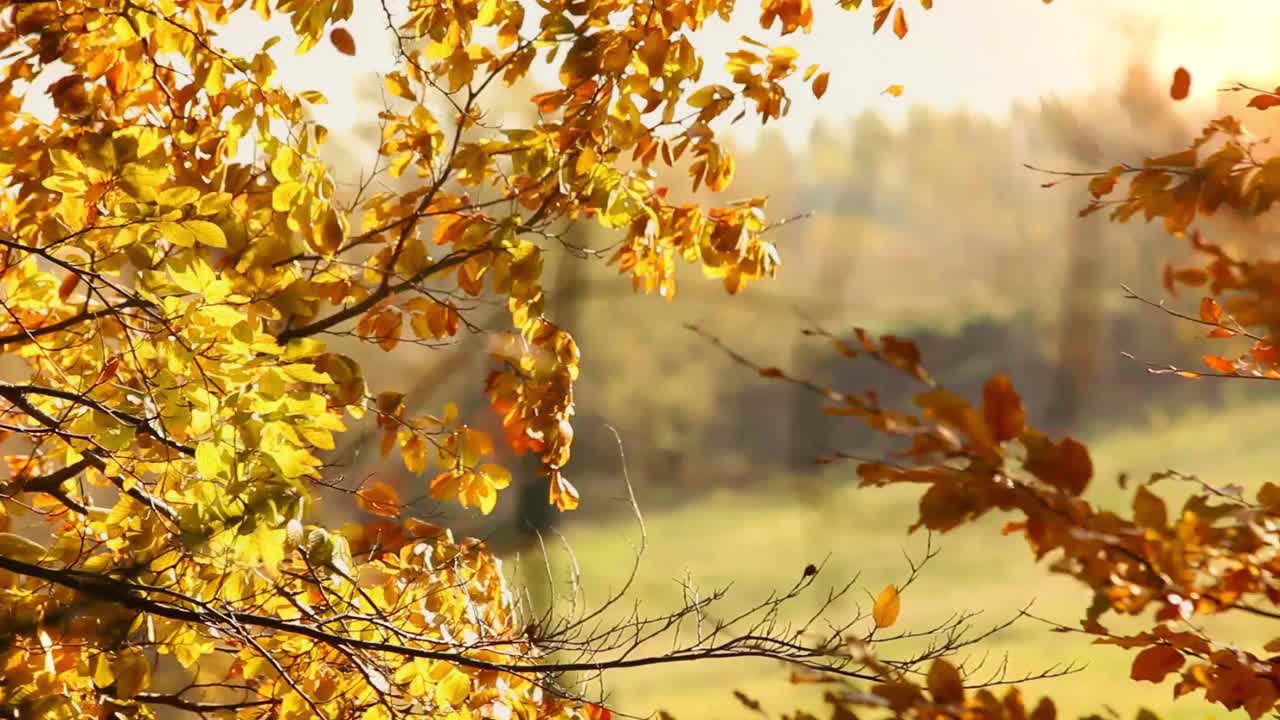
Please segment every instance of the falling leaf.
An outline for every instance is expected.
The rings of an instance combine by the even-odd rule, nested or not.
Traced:
[[[816,98],[821,98],[825,93],[827,89],[829,80],[829,72],[822,72],[814,78],[812,89]]]
[[[1169,95],[1175,100],[1183,100],[1188,96],[1191,82],[1191,77],[1189,72],[1183,67],[1178,67],[1174,73]]]
[[[891,84],[884,89],[881,94],[887,94],[896,97],[900,97],[904,91],[904,86],[900,84]]]
[[[330,32],[329,39],[333,46],[340,52],[349,56],[355,56],[356,50],[354,39],[349,31],[344,28],[335,28]]]
[[[873,609],[873,620],[878,628],[888,628],[895,624],[900,612],[900,598],[898,590],[895,585],[889,583],[876,598]]]
[[[898,38],[904,38],[908,31],[908,28],[903,8],[900,5],[896,10],[893,26],[893,29]]]

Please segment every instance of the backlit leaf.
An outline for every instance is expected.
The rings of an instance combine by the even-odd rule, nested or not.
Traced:
[[[356,494],[358,506],[370,513],[386,517],[399,517],[401,513],[401,503],[399,495],[391,486],[382,481],[376,481],[359,489]]]
[[[873,610],[873,619],[877,628],[887,628],[892,626],[896,623],[901,609],[899,592],[895,585],[891,584],[883,589],[875,599]]]

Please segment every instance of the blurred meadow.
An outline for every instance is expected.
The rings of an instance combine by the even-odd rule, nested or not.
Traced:
[[[856,326],[916,339],[934,378],[972,397],[994,372],[1009,372],[1035,424],[1088,441],[1096,470],[1088,496],[1104,505],[1124,502],[1120,472],[1135,482],[1169,468],[1248,488],[1267,480],[1280,454],[1272,442],[1280,404],[1248,384],[1149,374],[1146,363],[1198,367],[1205,346],[1193,327],[1126,297],[1122,285],[1149,300],[1193,310],[1197,298],[1167,298],[1160,269],[1185,251],[1160,228],[1078,217],[1086,189],[1024,166],[1063,170],[1093,169],[1182,146],[1206,117],[1239,106],[1214,86],[1267,73],[1272,66],[1232,55],[1207,3],[1080,2],[1041,3],[944,4],[912,30],[914,50],[874,69],[841,59],[839,40],[812,41],[821,61],[837,65],[829,110],[797,102],[797,122],[737,134],[735,198],[766,194],[783,262],[778,277],[733,296],[687,267],[674,300],[636,294],[607,262],[614,239],[600,228],[574,227],[564,248],[549,254],[549,315],[574,333],[583,355],[570,477],[582,492],[582,509],[562,516],[545,505],[545,486],[526,459],[506,458],[520,473],[492,516],[480,517],[422,501],[419,512],[488,542],[506,557],[511,577],[538,604],[567,601],[576,564],[587,601],[598,601],[628,578],[642,533],[623,476],[624,462],[644,522],[646,548],[623,613],[636,601],[650,616],[680,604],[691,586],[704,593],[729,585],[721,615],[794,584],[808,563],[823,565],[815,590],[794,603],[796,618],[813,609],[827,588],[857,578],[856,589],[828,613],[834,622],[862,607],[888,582],[901,582],[925,546],[923,534],[908,535],[919,497],[905,490],[857,490],[853,464],[813,462],[831,452],[871,454],[885,450],[848,419],[824,417],[816,397],[754,374],[685,326],[692,323],[754,361],[849,390],[880,386],[886,404],[909,404],[911,388],[870,367],[840,359],[801,330],[817,325],[839,335]],[[1040,618],[1075,627],[1089,603],[1088,593],[1037,564],[1020,539],[999,536],[1000,516],[931,540],[940,551],[903,596],[901,627],[923,629],[967,610],[977,632],[1029,610]],[[1144,706],[1171,718],[1222,717],[1197,700],[1172,705],[1171,687],[1129,682],[1127,654],[1025,618],[981,644],[987,667],[1015,677],[1087,661],[1077,675],[1029,683],[1030,694],[1062,692],[1064,717],[1111,706],[1127,719]],[[791,684],[787,669],[766,661],[720,661],[613,672],[603,684],[616,709],[642,717],[661,709],[680,719],[750,716],[731,691],[741,687],[772,711],[819,707],[822,684]],[[352,343],[348,351],[409,382],[408,404],[438,411],[446,397],[468,397],[462,417],[483,428],[497,427],[481,392],[486,364],[463,352],[415,348],[387,354]],[[353,185],[375,138],[381,82],[371,73],[353,79],[352,102],[338,109],[351,127],[331,144],[330,159]],[[346,450],[347,477],[375,477],[399,486],[403,497],[425,496],[425,479],[406,474],[398,458],[381,458],[369,436]],[[1226,216],[1205,227],[1218,242],[1257,244],[1273,229]],[[1185,62],[1196,75],[1193,101],[1175,110],[1168,102],[1168,73]],[[879,88],[903,80],[908,90],[900,99],[878,94]],[[673,170],[663,181],[679,197],[688,179]],[[1267,18],[1276,26],[1275,5],[1242,3]],[[537,88],[514,89],[512,108]],[[889,47],[879,37],[859,58]],[[1261,627],[1227,628],[1245,638]]]

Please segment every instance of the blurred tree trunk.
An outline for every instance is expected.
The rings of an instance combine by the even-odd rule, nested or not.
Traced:
[[[1095,374],[1097,353],[1105,332],[1104,323],[1101,250],[1104,222],[1096,216],[1084,219],[1076,219],[1077,209],[1069,205],[1073,221],[1067,225],[1072,229],[1068,244],[1069,257],[1065,274],[1058,329],[1057,374],[1052,390],[1048,413],[1048,425],[1065,430],[1074,428],[1088,406],[1091,383]]]

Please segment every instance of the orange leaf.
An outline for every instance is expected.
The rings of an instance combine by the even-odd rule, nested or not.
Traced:
[[[342,53],[349,56],[354,56],[356,51],[354,39],[348,30],[344,28],[334,28],[330,34],[330,41],[337,50]]]
[[[1221,306],[1217,301],[1210,297],[1204,297],[1201,301],[1199,312],[1199,316],[1202,321],[1209,323],[1219,323],[1223,313]]]
[[[904,38],[908,31],[908,28],[903,8],[900,5],[896,10],[893,27],[894,32],[899,39]]]
[[[1218,372],[1226,374],[1235,374],[1236,370],[1235,363],[1227,358],[1221,356],[1211,355],[1204,355],[1202,359],[1208,367]]]
[[[120,356],[115,356],[106,362],[101,371],[96,384],[102,384],[111,381],[116,375],[118,371],[120,363]]]
[[[904,91],[904,86],[900,84],[892,84],[885,88],[885,90],[880,94],[888,94],[894,97],[901,97]]]
[[[1259,110],[1266,110],[1280,104],[1280,96],[1272,94],[1262,94],[1256,96],[1249,101],[1248,106]]]
[[[401,503],[400,498],[396,490],[384,482],[376,481],[370,485],[362,488],[356,492],[358,506],[370,513],[386,517],[399,517],[401,513]]]
[[[1188,96],[1191,82],[1191,75],[1184,67],[1180,67],[1175,70],[1170,90],[1170,96],[1175,100],[1183,100]]]
[[[984,386],[983,395],[983,411],[985,422],[990,429],[996,442],[1004,442],[1018,437],[1022,432],[1026,419],[1026,414],[1021,399],[1007,375],[999,374],[989,379]]]
[[[1258,340],[1250,350],[1250,354],[1254,362],[1261,366],[1272,366],[1280,364],[1280,346],[1269,344]]]
[[[873,618],[877,628],[888,628],[895,624],[900,612],[900,595],[895,585],[889,583],[876,598],[873,610]]]
[[[1135,657],[1131,671],[1131,679],[1136,680],[1143,680],[1155,683],[1162,682],[1168,674],[1176,671],[1186,662],[1182,654],[1172,647],[1167,645],[1157,645],[1145,649]]]

